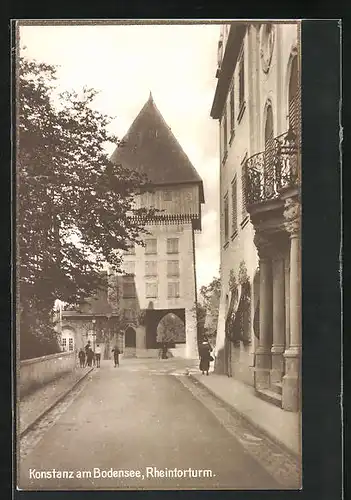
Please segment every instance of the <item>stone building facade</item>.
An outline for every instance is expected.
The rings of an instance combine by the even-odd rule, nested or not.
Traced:
[[[228,374],[254,387],[259,396],[288,410],[297,411],[300,404],[300,367],[301,345],[300,288],[300,198],[299,192],[300,150],[300,28],[298,23],[235,22],[222,26],[218,46],[217,85],[210,116],[219,121],[220,139],[221,282],[222,286],[217,335],[215,371]]]
[[[204,201],[203,183],[197,172],[184,152],[160,113],[150,92],[149,98],[132,124],[122,141],[122,145],[116,149],[111,159],[133,170],[145,175],[148,180],[148,189],[138,194],[135,199],[135,208],[154,208],[158,211],[152,219],[145,220],[145,228],[148,232],[143,238],[144,245],[133,245],[123,256],[123,268],[125,275],[109,278],[117,280],[121,288],[120,304],[128,323],[125,333],[125,346],[130,355],[145,356],[156,356],[162,341],[166,341],[173,354],[193,358],[197,356],[197,326],[195,308],[196,296],[195,243],[195,232],[201,230],[201,205]],[[173,334],[167,338],[163,332],[172,330]],[[168,328],[161,328],[168,321]]]

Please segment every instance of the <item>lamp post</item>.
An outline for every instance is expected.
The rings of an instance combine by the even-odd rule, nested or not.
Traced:
[[[96,319],[94,318],[92,319],[93,329],[93,334],[92,332],[93,340],[93,351],[95,354],[95,348],[96,332]]]

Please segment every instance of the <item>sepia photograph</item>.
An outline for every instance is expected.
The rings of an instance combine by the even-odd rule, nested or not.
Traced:
[[[16,197],[16,482],[17,490],[300,490],[303,485],[302,471],[301,186],[301,20],[217,20],[209,21],[77,20],[15,20],[13,26],[16,40],[13,81]]]

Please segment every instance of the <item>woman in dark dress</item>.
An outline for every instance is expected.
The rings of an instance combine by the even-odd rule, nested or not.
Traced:
[[[212,350],[208,342],[203,342],[199,350],[200,360],[200,364],[199,368],[202,373],[202,375],[205,371],[207,376],[208,375],[210,364],[211,359],[212,361],[211,350]]]

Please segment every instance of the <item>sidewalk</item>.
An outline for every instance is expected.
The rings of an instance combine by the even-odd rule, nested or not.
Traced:
[[[232,408],[252,425],[264,433],[271,439],[280,444],[296,455],[300,455],[300,426],[301,414],[286,411],[257,397],[253,388],[239,381],[225,375],[218,375],[211,372],[209,376],[190,372],[189,376],[199,382],[209,390],[210,392]]]
[[[75,387],[93,368],[89,367],[85,368],[77,368],[73,371],[47,384],[21,399],[17,405],[17,419],[19,427],[18,428],[19,435],[22,434],[50,409]]]

